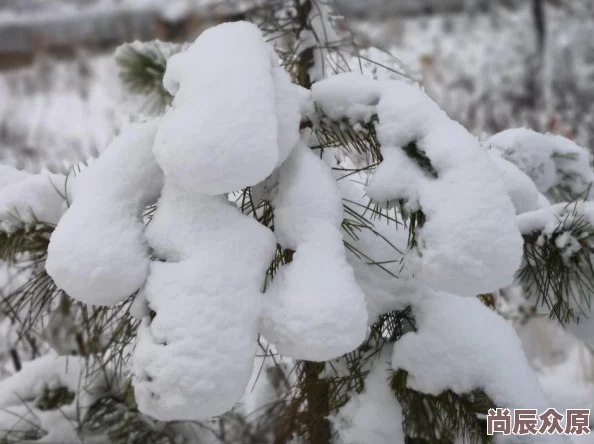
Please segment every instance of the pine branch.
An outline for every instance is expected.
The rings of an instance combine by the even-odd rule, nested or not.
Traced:
[[[402,148],[409,158],[411,158],[421,169],[429,174],[432,178],[437,179],[439,175],[432,165],[430,160],[428,156],[418,147],[417,143],[413,141],[409,143],[409,144]]]
[[[547,307],[551,316],[564,323],[574,320],[581,314],[589,314],[591,297],[594,292],[594,265],[593,261],[594,245],[594,226],[581,214],[577,214],[578,204],[571,209],[567,205],[565,215],[558,217],[558,225],[551,231],[544,232],[540,231],[524,235],[524,262],[518,273],[518,278],[527,294],[536,294],[536,304]]]
[[[110,442],[116,444],[175,444],[187,442],[183,436],[177,433],[170,423],[159,425],[153,420],[140,413],[134,401],[130,386],[128,386],[129,396],[125,393],[121,396],[110,394],[99,399],[91,408],[87,417],[81,424],[82,429],[88,433],[100,433],[108,437]]]
[[[46,253],[49,243],[49,239],[55,227],[52,225],[37,221],[31,223],[27,223],[18,218],[16,218],[10,222],[6,221],[0,223],[3,229],[0,232],[0,260],[12,264],[19,262],[23,260],[23,255],[28,255],[28,260],[34,262],[43,258]]]
[[[22,275],[27,276],[27,282],[0,298],[0,314],[8,317],[14,326],[18,342],[24,341],[31,342],[30,332],[44,332],[47,325],[46,319],[56,315],[68,318],[75,312],[80,314],[77,320],[76,331],[69,332],[76,343],[76,354],[83,356],[93,356],[97,359],[87,361],[98,363],[95,367],[86,369],[89,374],[103,370],[108,364],[118,369],[120,374],[124,371],[125,349],[134,339],[138,322],[131,317],[129,312],[133,297],[121,304],[109,307],[87,307],[83,304],[72,299],[57,287],[45,269],[49,240],[55,227],[41,222],[25,223],[14,217],[10,223],[5,222],[0,224],[4,230],[0,231],[0,260],[8,263]],[[57,324],[57,328],[67,327]],[[33,216],[33,222],[38,220]]]
[[[379,121],[376,114],[369,121],[355,122],[351,122],[345,118],[340,121],[336,121],[328,117],[325,113],[322,108],[316,105],[316,120],[315,124],[311,124],[317,137],[319,144],[316,148],[321,149],[340,148],[345,150],[349,154],[355,154],[365,161],[367,165],[374,164],[379,164],[382,160],[380,145],[377,139],[375,124]]]
[[[488,436],[486,432],[486,421],[480,419],[478,415],[486,415],[493,404],[483,392],[476,391],[468,395],[459,395],[449,390],[437,396],[428,395],[417,392],[407,387],[408,373],[403,370],[399,370],[391,377],[390,386],[402,406],[404,421],[404,431],[409,437],[423,440],[429,443],[453,444],[459,438],[463,438],[463,442],[470,444],[492,443],[492,436]]]
[[[145,96],[144,111],[153,114],[161,114],[171,103],[173,98],[163,86],[163,80],[169,58],[185,49],[186,45],[170,43],[164,43],[160,41],[125,43],[117,49],[115,55],[115,60],[120,69],[120,79],[129,92],[133,94]]]

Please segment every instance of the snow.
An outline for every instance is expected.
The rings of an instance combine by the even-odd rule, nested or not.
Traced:
[[[485,306],[477,298],[469,298],[428,290],[424,297],[415,300],[413,307],[418,332],[407,333],[395,343],[392,358],[393,369],[405,369],[409,374],[408,380],[410,388],[426,393],[436,395],[447,389],[460,393],[468,393],[477,388],[483,388],[496,405],[512,408],[533,408],[543,412],[550,406],[534,372],[530,367],[523,352],[521,343],[512,326],[503,318]]]
[[[148,280],[141,294],[156,315],[152,321],[144,320],[133,357],[136,396],[141,410],[160,419],[202,419],[225,413],[241,398],[251,375],[260,316],[261,293],[267,270],[276,250],[276,240],[272,232],[252,218],[241,215],[223,194],[258,183],[270,175],[297,142],[302,94],[280,70],[277,58],[265,43],[259,30],[253,25],[242,22],[217,26],[203,33],[188,50],[171,58],[164,79],[165,86],[175,96],[172,108],[164,116],[157,133],[153,150],[165,177],[165,186],[156,212],[146,233],[148,241],[158,257],[167,262],[152,262]],[[188,317],[184,323],[180,316],[181,305]],[[222,60],[220,53],[231,54]]]
[[[325,161],[334,168],[334,174],[345,206],[343,217],[353,228],[350,230],[342,229],[347,252],[347,260],[353,269],[357,283],[365,293],[368,313],[369,313],[368,324],[372,325],[380,315],[395,310],[404,310],[416,291],[416,282],[398,278],[402,267],[403,252],[407,250],[408,232],[401,223],[394,211],[388,213],[376,214],[370,210],[370,200],[365,194],[365,178],[363,174],[344,173],[341,169],[353,169],[354,165],[344,159],[341,165],[327,155]]]
[[[578,338],[584,341],[590,348],[594,348],[594,318],[591,312],[579,312],[576,316],[576,321],[574,322],[568,323],[567,328],[570,332]],[[580,298],[577,302],[582,306],[587,305],[585,301]]]
[[[493,151],[488,151],[491,159],[499,169],[508,194],[514,205],[517,214],[520,214],[535,210],[539,206],[540,193],[532,180],[522,171],[512,163],[504,159]]]
[[[59,442],[79,444],[80,440],[75,438],[76,434],[75,421],[83,421],[93,403],[108,391],[118,392],[117,384],[110,369],[96,373],[94,377],[84,376],[85,359],[77,357],[60,357],[50,353],[33,361],[24,363],[20,372],[0,381],[0,430],[12,430],[12,433],[39,430],[49,432],[39,442],[55,443]],[[53,389],[64,387],[77,395],[70,405],[61,406],[59,410],[40,410],[35,405],[37,398],[41,396],[45,389]],[[79,390],[82,384],[86,390]]]
[[[321,361],[335,358],[356,348],[366,337],[368,319],[365,303],[365,296],[357,284],[352,270],[346,260],[341,227],[343,212],[341,196],[328,166],[305,145],[299,144],[279,171],[280,180],[277,193],[272,202],[275,216],[275,233],[281,246],[295,251],[292,262],[280,268],[265,294],[261,331],[264,337],[274,345],[280,354],[299,359]]]
[[[583,236],[572,230],[572,227],[590,225],[594,225],[594,204],[589,201],[580,201],[573,203],[560,203],[518,216],[518,225],[523,235],[536,235],[535,245],[539,246],[553,242],[566,266],[573,270],[577,267],[581,267],[581,272],[588,272],[588,261],[576,261],[578,253],[587,254],[591,247],[591,241],[586,237],[588,233],[587,228]],[[594,346],[594,322],[590,309],[589,294],[575,287],[579,275],[573,273],[566,285],[568,298],[566,302],[569,309],[573,311],[573,321],[567,323],[567,328],[577,337],[583,340],[591,346]],[[528,296],[534,303],[538,302],[539,293],[534,289],[528,289]],[[550,287],[549,292],[553,295],[554,289]]]
[[[564,231],[571,227],[578,218],[584,218],[587,223],[594,224],[594,204],[590,202],[579,201],[572,203],[561,203],[553,205],[520,215],[516,218],[520,232],[524,235],[540,233],[544,236],[549,236],[556,232]]]
[[[163,176],[150,150],[159,120],[157,119],[146,123],[133,125],[113,142],[103,155],[79,176],[73,202],[60,221],[50,240],[46,270],[60,288],[76,299],[89,304],[100,305],[111,305],[124,300],[138,290],[144,283],[148,275],[149,251],[143,233],[142,212],[146,206],[155,202],[159,195],[163,181]]]
[[[499,172],[477,141],[459,124],[450,120],[420,89],[401,80],[375,81],[350,73],[337,75],[316,84],[312,89],[313,99],[328,116],[335,119],[342,115],[352,122],[366,120],[376,113],[379,119],[377,133],[384,159],[374,172],[367,189],[367,195],[380,204],[392,204],[399,199],[404,199],[410,211],[422,209],[427,219],[425,225],[417,231],[419,249],[406,255],[405,262],[409,272],[434,288],[466,296],[489,292],[509,284],[520,264],[522,252],[522,240],[515,225],[513,204],[507,194]],[[418,149],[428,157],[438,177],[433,179],[400,149],[411,142],[417,142]],[[483,239],[493,239],[492,243]]]
[[[161,420],[204,419],[221,414],[228,410],[242,397],[251,374],[257,339],[261,292],[265,274],[276,249],[276,242],[272,233],[254,219],[243,215],[224,197],[215,197],[189,192],[171,180],[167,180],[157,210],[147,230],[147,238],[158,256],[168,262],[153,262],[144,292],[150,308],[157,313],[151,323],[146,317],[139,331],[133,359],[135,395],[142,411]]]
[[[588,346],[574,336],[558,322],[545,316],[537,316],[529,318],[524,324],[515,326],[530,364],[536,371],[540,383],[550,402],[550,406],[563,413],[566,409],[592,409],[592,402],[594,398],[594,387],[593,372],[594,356]],[[572,436],[574,442],[592,442],[592,434],[582,440],[579,436]]]
[[[281,116],[277,113],[275,95],[275,82],[272,74],[273,62],[270,51],[257,27],[245,22],[220,25],[205,31],[188,50],[174,56],[169,60],[164,80],[165,87],[175,96],[172,108],[165,116],[157,134],[154,147],[155,155],[166,176],[172,177],[189,189],[213,195],[227,193],[257,184],[264,178],[270,175],[278,163],[279,155],[277,130]],[[286,118],[293,119],[297,116],[293,113]],[[286,76],[282,81],[289,82]]]
[[[67,181],[66,176],[47,173],[29,174],[11,167],[2,165],[0,169],[0,219],[3,223],[3,230],[11,232],[11,225],[18,226],[19,223],[29,223],[42,222],[50,224],[56,224],[66,209],[67,203],[65,197],[68,193]]]
[[[379,115],[378,133],[384,159],[367,188],[351,179],[336,181],[327,165],[299,140],[298,124],[310,94],[292,84],[258,30],[249,24],[222,25],[203,34],[191,48],[170,60],[165,84],[176,100],[163,118],[131,127],[78,178],[73,201],[52,237],[47,268],[60,287],[79,300],[94,305],[116,304],[140,289],[132,314],[142,321],[131,363],[136,397],[142,412],[161,420],[202,420],[228,411],[243,396],[254,371],[256,339],[259,331],[282,353],[298,359],[328,360],[354,349],[364,340],[370,324],[382,313],[412,304],[419,320],[419,333],[409,333],[394,346],[393,365],[408,369],[413,387],[434,394],[448,387],[461,392],[485,386],[491,397],[504,405],[544,408],[548,402],[507,324],[475,300],[438,291],[444,290],[472,296],[510,284],[521,257],[521,239],[514,214],[526,213],[528,227],[542,222],[531,211],[546,204],[546,198],[514,163],[485,150],[461,126],[451,120],[416,87],[396,80],[376,81],[348,73],[315,84],[312,97],[328,116],[357,124]],[[401,409],[387,386],[388,365],[384,357],[375,363],[362,393],[354,396],[339,414],[343,443],[391,442],[402,437]],[[408,231],[385,219],[370,223],[352,240],[341,226],[346,213],[341,198],[347,198],[362,217],[370,203],[407,199],[409,210],[423,209],[428,221],[418,232],[419,249],[407,251]],[[259,183],[275,209],[275,233],[240,213],[228,200],[227,193]],[[266,274],[277,244],[295,251],[292,263],[282,266],[262,297]],[[432,162],[437,178],[421,170],[401,149],[413,140]],[[29,176],[0,168],[0,178],[7,188],[26,183]],[[247,407],[252,410],[269,402],[274,396],[267,386]],[[158,200],[158,208],[146,230],[142,218],[142,209]],[[574,248],[572,238],[560,236],[559,247]],[[401,279],[394,278],[404,263],[406,272]],[[392,207],[386,212],[395,218],[399,217]],[[67,422],[58,428],[67,436]],[[345,240],[357,250],[344,249]]]
[[[273,66],[272,73],[275,89],[275,98],[277,121],[278,125],[277,134],[277,143],[279,158],[276,166],[279,167],[288,157],[293,149],[300,140],[299,125],[303,111],[301,111],[311,103],[311,95],[309,91],[293,83],[290,76],[283,67],[278,65],[278,57],[272,48],[273,47],[269,47]]]
[[[592,411],[594,407],[594,381],[592,381],[591,368],[591,351],[587,348],[574,345],[567,350],[567,359],[558,365],[544,368],[538,373],[539,380],[552,405],[559,411],[564,411],[567,409],[588,409]],[[585,375],[583,374],[586,369],[590,369],[590,374]],[[590,362],[586,362],[589,356]],[[592,417],[590,421],[592,425]]]
[[[261,414],[280,400],[287,395],[292,383],[296,382],[296,375],[293,371],[295,363],[291,358],[283,357],[277,354],[273,347],[268,344],[260,338],[260,348],[267,352],[263,355],[258,355],[255,360],[252,375],[241,403],[243,411],[245,415]]]
[[[0,188],[7,187],[5,186],[11,185],[19,181],[26,179],[28,176],[26,172],[17,169],[6,165],[0,165]]]
[[[503,158],[513,163],[532,179],[541,193],[549,195],[557,187],[561,187],[573,200],[579,197],[590,199],[593,195],[589,189],[594,182],[594,172],[591,166],[591,154],[585,149],[568,139],[561,136],[549,134],[541,134],[525,128],[518,128],[504,131],[493,136],[484,143],[492,148],[500,152]]]
[[[374,358],[369,372],[364,381],[364,390],[360,393],[354,393],[346,404],[337,413],[329,418],[338,434],[337,444],[401,444],[405,443],[402,421],[402,409],[393,393],[389,387],[389,379],[392,373],[389,361],[389,347],[385,346],[379,354]]]
[[[260,314],[260,301],[267,270],[274,255],[277,242],[272,232],[254,219],[241,214],[224,194],[265,180],[298,140],[300,113],[306,93],[291,84],[289,76],[280,72],[278,60],[255,26],[243,22],[218,26],[202,34],[192,46],[170,59],[163,84],[175,97],[172,106],[162,118],[129,127],[90,167],[81,173],[72,204],[51,237],[46,269],[61,289],[82,302],[98,305],[117,304],[140,289],[140,295],[134,306],[134,315],[143,318],[132,359],[135,393],[141,410],[159,419],[204,419],[226,412],[241,398],[251,373]],[[355,293],[360,300],[362,322],[345,332],[348,341],[355,333],[361,341],[366,330],[363,294]],[[143,210],[159,198],[157,208],[146,231],[142,217]],[[339,229],[335,228],[335,236],[328,246],[343,253]],[[150,262],[151,253],[160,260]],[[221,52],[232,56],[220,59]],[[323,228],[317,236],[325,237]]]

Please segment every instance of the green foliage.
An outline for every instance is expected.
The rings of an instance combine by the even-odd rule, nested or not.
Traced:
[[[538,232],[524,236],[524,262],[517,276],[528,295],[536,295],[536,304],[547,308],[553,317],[564,323],[574,320],[582,314],[590,312],[590,299],[594,291],[594,265],[592,260],[594,251],[594,228],[583,214],[578,214],[578,203],[567,204],[565,215],[557,218],[557,227],[552,231],[544,233]],[[560,236],[569,236],[574,242],[575,249],[568,251]]]
[[[48,247],[50,236],[54,229],[52,225],[36,221],[33,223],[26,223],[16,218],[15,220],[3,223],[5,229],[0,231],[0,261],[6,262],[12,264],[22,260],[22,254],[28,254],[28,260],[34,262],[44,257]]]
[[[409,310],[395,311],[382,315],[372,327],[369,337],[360,347],[338,359],[327,364],[328,368],[325,379],[330,385],[329,393],[330,397],[329,411],[336,411],[346,404],[353,393],[361,393],[372,362],[378,358],[383,347],[399,339],[404,333],[404,325],[413,323]]]
[[[163,81],[168,59],[174,55],[184,50],[186,45],[153,41],[143,43],[137,42],[124,44],[117,49],[115,58],[120,70],[120,78],[130,93],[143,97],[145,101],[143,107],[143,111],[155,115],[162,114],[166,108],[172,101],[172,97],[163,85]]]
[[[188,441],[180,434],[169,424],[160,424],[139,412],[135,403],[128,398],[109,395],[102,398],[92,406],[87,417],[81,425],[86,432],[106,435],[110,442],[116,444],[184,444]]]
[[[408,373],[403,370],[399,370],[391,377],[390,386],[401,404],[403,411],[403,425],[406,435],[417,440],[422,440],[428,443],[454,444],[457,438],[463,438],[464,442],[470,444],[492,443],[492,436],[488,436],[486,432],[486,421],[478,415],[486,415],[489,409],[495,406],[483,392],[477,391],[467,395],[461,395],[448,390],[436,396],[428,395],[417,392],[407,387]]]
[[[313,125],[310,121],[307,126],[312,126],[320,145],[311,149],[324,149],[339,148],[344,150],[349,154],[355,154],[363,159],[367,165],[376,165],[380,163],[382,159],[380,147],[376,134],[375,125],[378,121],[377,115],[373,116],[370,121],[364,121],[353,123],[346,118],[340,121],[336,121],[328,117],[320,107],[316,106],[316,117],[317,121]]]
[[[556,203],[571,202],[582,200],[586,200],[590,194],[592,183],[586,183],[580,175],[572,171],[569,172],[562,168],[557,168],[556,173],[558,177],[556,185],[547,191],[546,195],[551,201]],[[556,165],[560,161],[577,164],[580,160],[578,153],[562,153],[554,152],[551,156]],[[584,186],[584,191],[578,194],[573,190],[571,185],[577,183]]]
[[[54,389],[45,388],[45,389],[41,397],[37,400],[36,405],[38,409],[43,411],[48,410],[55,410],[67,405],[70,405],[75,399],[75,394],[65,387],[59,387]]]

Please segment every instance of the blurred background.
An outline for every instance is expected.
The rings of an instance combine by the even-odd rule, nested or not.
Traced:
[[[353,39],[360,48],[374,47],[379,64],[387,52],[400,61],[447,113],[479,138],[509,128],[527,126],[538,131],[562,134],[590,150],[594,145],[594,0],[336,0],[335,8],[345,19],[338,23],[351,29]],[[227,21],[239,20],[256,9],[270,8],[273,0],[0,0],[0,162],[35,173],[43,169],[62,172],[74,163],[102,152],[139,104],[124,90],[113,55],[116,48],[124,42],[155,40],[180,42],[193,40],[207,27]],[[558,408],[594,407],[594,362],[590,348],[552,322],[536,317],[517,326],[532,365],[538,370],[544,386]],[[387,63],[394,64],[394,58],[386,57]]]
[[[594,142],[594,124],[590,105],[594,94],[594,2],[590,0],[336,0],[335,6],[353,32],[353,37],[360,46],[374,46],[391,53],[405,64],[423,83],[427,91],[451,116],[477,135],[525,125],[539,131],[561,133],[588,147]],[[112,54],[118,45],[136,40],[189,41],[207,27],[221,22],[240,19],[254,9],[271,7],[275,0],[0,0],[0,161],[32,171],[42,168],[59,169],[67,159],[92,156],[105,147],[117,131],[130,109],[130,99],[122,91]]]

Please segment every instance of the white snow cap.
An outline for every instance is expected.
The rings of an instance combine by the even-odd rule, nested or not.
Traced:
[[[500,173],[476,139],[459,124],[449,119],[430,98],[414,85],[395,80],[375,81],[353,73],[337,75],[314,85],[312,89],[313,99],[330,118],[346,117],[353,123],[369,120],[376,113],[378,117],[377,132],[383,159],[375,171],[367,189],[367,194],[378,203],[393,203],[401,199],[406,200],[409,211],[422,210],[426,217],[425,225],[417,230],[418,247],[408,252],[405,258],[405,269],[433,288],[466,296],[489,292],[511,283],[522,259],[522,239],[516,226],[514,206],[506,192]],[[433,168],[421,167],[417,161],[409,157],[403,148],[416,142],[416,150],[427,158]]]
[[[258,183],[272,173],[282,153],[286,156],[298,139],[300,113],[298,88],[292,86],[288,73],[281,73],[278,61],[256,26],[245,21],[219,25],[203,32],[189,49],[172,57],[168,63],[164,79],[165,87],[175,96],[172,108],[165,116],[156,137],[154,151],[159,163],[167,176],[171,176],[188,189],[213,195],[232,192]]]
[[[281,267],[266,292],[262,316],[262,334],[269,341],[274,344],[279,353],[298,359],[321,361],[335,358],[358,347],[366,337],[368,316],[363,292],[356,283],[353,271],[346,260],[341,227],[343,212],[341,196],[329,167],[304,144],[299,144],[280,169],[278,191],[273,200],[275,219],[275,234],[282,247],[295,250],[292,262]]]
[[[97,161],[82,172],[79,178],[73,202],[60,221],[50,240],[46,270],[60,288],[74,298],[86,303],[98,305],[110,305],[125,300],[142,286],[148,274],[149,252],[144,236],[144,224],[142,220],[142,212],[146,206],[155,202],[159,195],[163,182],[163,175],[150,151],[159,120],[154,120],[146,123],[133,126],[116,139]]]
[[[572,200],[579,197],[589,199],[594,196],[594,192],[591,188],[589,194],[585,194],[594,182],[594,172],[591,166],[591,154],[584,148],[562,136],[550,134],[543,134],[524,128],[508,129],[486,140],[485,145],[499,152],[503,158],[513,163],[532,179],[541,193],[546,194],[552,192],[555,187],[560,187],[570,194]]]
[[[418,331],[406,334],[394,344],[392,365],[395,370],[400,368],[409,372],[408,383],[410,387],[421,392],[436,395],[449,388],[457,393],[468,393],[477,388],[483,388],[489,397],[498,405],[510,408],[533,408],[543,411],[550,407],[534,372],[530,367],[524,354],[520,340],[511,325],[502,317],[484,305],[476,298],[467,298],[427,289],[425,296],[414,301],[413,306]]]
[[[594,202],[580,201],[571,203],[561,203],[553,205],[520,215],[516,218],[520,232],[524,235],[533,234],[539,232],[545,235],[550,235],[556,232],[568,230],[577,220],[581,218],[589,224],[594,225]]]

